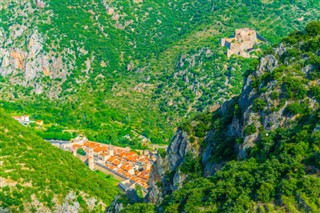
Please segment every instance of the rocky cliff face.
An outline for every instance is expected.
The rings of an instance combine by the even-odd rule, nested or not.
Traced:
[[[193,144],[184,136],[180,129],[176,134],[170,146],[167,151],[168,154],[165,159],[159,159],[154,166],[150,181],[150,189],[146,200],[159,204],[162,200],[164,196],[169,194],[183,184],[187,175],[181,173],[179,167],[183,162],[187,153],[191,151],[196,156],[200,156],[203,168],[203,177],[213,176],[228,160],[234,160],[245,159],[250,151],[260,139],[262,133],[268,136],[268,132],[283,127],[290,128],[300,115],[295,109],[302,105],[301,110],[314,111],[318,108],[317,100],[314,96],[306,95],[308,90],[315,85],[320,85],[319,80],[310,80],[311,73],[316,71],[315,66],[310,64],[309,57],[294,57],[288,52],[293,51],[291,46],[281,44],[273,50],[273,53],[262,57],[255,71],[246,77],[242,92],[239,97],[225,103],[214,113],[210,128],[207,132],[201,147],[198,151],[192,149]],[[297,64],[303,64],[301,69],[297,68]],[[303,46],[302,42],[299,47]]]
[[[37,25],[40,22],[35,14],[40,13],[45,4],[40,1],[35,1],[38,7],[34,8],[31,1],[21,4],[21,7],[11,6],[10,8],[12,16],[16,19],[21,19],[21,23],[16,23],[12,25],[7,29],[0,27],[0,75],[4,77],[9,77],[11,85],[20,85],[26,88],[31,87],[36,94],[47,93],[48,97],[52,98],[56,98],[61,91],[61,84],[65,81],[68,74],[68,71],[74,69],[74,59],[63,60],[70,54],[70,50],[64,49],[57,51],[60,45],[49,47],[45,42],[49,39],[37,29]],[[9,4],[5,2],[0,4],[1,10],[8,10]],[[49,17],[52,14],[44,14]],[[46,79],[50,79],[51,83]]]
[[[190,153],[196,154],[194,149],[189,141],[187,133],[179,129],[174,136],[170,145],[167,150],[165,158],[158,156],[158,159],[153,166],[152,172],[149,181],[150,189],[146,197],[147,200],[156,203],[160,204],[162,201],[164,196],[169,193],[173,191],[178,189],[183,183],[186,178],[186,175],[182,174],[178,168],[183,162],[187,154]]]

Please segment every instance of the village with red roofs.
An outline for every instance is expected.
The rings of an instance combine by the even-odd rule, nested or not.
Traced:
[[[78,136],[69,143],[61,145],[60,143],[60,147],[73,153],[76,157],[80,158],[83,162],[87,163],[90,169],[95,170],[99,170],[107,174],[111,175],[120,181],[119,187],[124,191],[135,188],[136,186],[140,186],[143,191],[146,192],[148,188],[148,181],[151,171],[152,165],[156,160],[156,151],[142,150],[136,150],[134,151],[127,147],[126,148],[114,146],[110,144],[104,144],[90,141],[85,137]],[[86,153],[83,155],[79,154],[77,150],[81,149]]]
[[[90,141],[84,136],[80,135],[70,141],[47,140],[53,145],[66,151],[71,152],[84,163],[86,163],[91,170],[98,170],[106,174],[111,175],[115,178],[120,181],[119,186],[122,190],[126,191],[132,189],[136,189],[138,185],[141,187],[142,193],[146,193],[148,188],[148,182],[152,167],[152,164],[157,160],[157,146],[153,147],[153,151],[147,150],[131,150],[130,147],[120,147],[109,144],[105,144],[97,142]],[[29,115],[24,115],[20,116],[11,116],[22,125],[28,125],[31,123],[35,123],[39,126],[43,126],[43,120],[38,120],[34,121],[30,119]]]

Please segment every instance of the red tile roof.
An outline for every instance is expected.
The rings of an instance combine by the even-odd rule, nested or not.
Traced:
[[[129,165],[122,165],[120,168],[126,171],[128,171],[134,168],[135,167],[133,167]]]
[[[149,176],[150,174],[146,172],[142,171],[143,172],[136,172],[135,175],[140,178],[147,180],[149,179]]]
[[[83,146],[79,144],[76,144],[72,145],[73,150],[74,149],[77,149],[82,147]]]

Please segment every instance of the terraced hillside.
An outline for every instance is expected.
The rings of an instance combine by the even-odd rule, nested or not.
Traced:
[[[227,60],[224,49],[219,46],[219,38],[231,35],[236,27],[253,27],[270,42],[259,48],[265,49],[292,30],[300,29],[309,21],[319,17],[320,2],[316,0],[304,1],[256,1],[238,0],[234,1],[208,0],[191,2],[186,0],[128,1],[85,0],[80,1],[44,0],[40,1],[28,0],[24,2],[13,0],[0,2],[0,21],[1,60],[0,74],[1,104],[10,114],[27,113],[48,123],[58,123],[62,129],[76,129],[86,134],[90,139],[108,143],[138,147],[142,137],[149,138],[153,144],[167,142],[172,135],[175,124],[199,112],[215,109],[219,103],[240,93],[243,74],[246,70],[252,70],[256,63],[255,59],[248,60],[236,58]]]
[[[84,164],[70,153],[61,150],[44,141],[33,132],[27,129],[11,118],[5,115],[3,110],[0,109],[0,211],[1,212],[99,212],[104,211],[116,195],[120,193],[117,187],[117,181],[110,177],[106,177],[92,171]]]

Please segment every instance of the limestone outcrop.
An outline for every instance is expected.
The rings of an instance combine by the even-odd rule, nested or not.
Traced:
[[[260,62],[255,71],[248,75],[245,79],[244,85],[240,96],[224,103],[217,111],[220,117],[228,121],[222,129],[218,129],[212,126],[205,136],[204,141],[200,149],[194,149],[194,144],[190,142],[186,133],[180,130],[177,131],[170,145],[167,150],[167,155],[164,159],[160,157],[157,162],[153,165],[153,170],[150,179],[150,188],[146,200],[156,204],[160,204],[165,196],[178,189],[185,181],[188,176],[180,171],[179,167],[184,163],[187,153],[200,157],[203,168],[203,176],[206,177],[214,175],[223,166],[225,162],[212,161],[212,157],[220,143],[227,139],[238,140],[232,148],[232,143],[228,144],[228,148],[232,149],[235,154],[237,159],[243,159],[247,157],[247,151],[254,147],[260,136],[262,131],[270,131],[278,128],[285,127],[289,128],[292,122],[297,118],[285,112],[286,107],[294,102],[290,99],[283,99],[279,96],[273,97],[284,92],[284,88],[279,86],[276,79],[260,82],[258,86],[255,81],[263,77],[271,74],[281,68],[279,58],[286,53],[286,49],[282,43],[274,51],[274,55],[267,55],[261,58]],[[307,76],[314,69],[311,65],[307,65],[301,71]],[[307,101],[312,109],[316,110],[315,100],[310,97],[306,96]],[[261,109],[256,107],[257,99],[263,107]],[[246,131],[248,126],[253,126],[255,131]],[[223,138],[219,138],[216,133],[222,131]],[[214,119],[211,123],[215,123]]]
[[[183,162],[186,156],[190,152],[195,154],[191,144],[189,141],[187,133],[179,129],[174,136],[170,145],[167,150],[168,151],[164,159],[159,155],[157,160],[154,164],[150,175],[149,182],[149,191],[146,196],[146,200],[155,203],[160,204],[162,201],[164,196],[179,188],[182,184],[186,177],[186,175],[181,173],[178,168]]]

